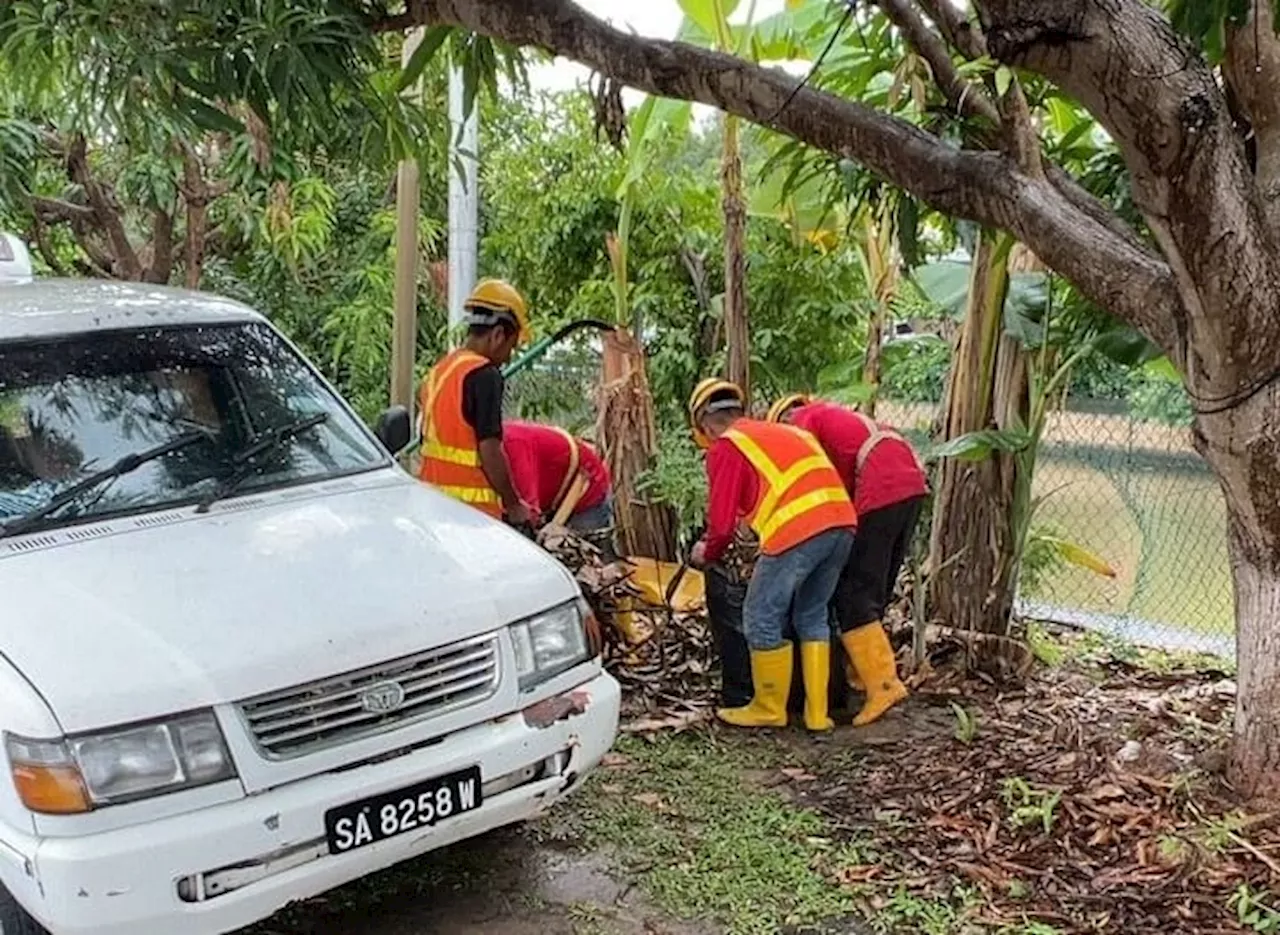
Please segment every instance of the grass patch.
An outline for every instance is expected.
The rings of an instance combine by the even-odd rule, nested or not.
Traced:
[[[1067,539],[1100,555],[1119,571],[1116,580],[1103,579],[1088,571],[1064,565],[1051,570],[1032,598],[1064,606],[1113,614],[1125,614],[1202,633],[1232,633],[1234,624],[1231,582],[1225,535],[1225,507],[1220,489],[1210,474],[1119,463],[1103,468],[1061,458],[1044,458],[1036,470],[1036,494],[1050,493],[1037,515],[1037,521],[1063,531]]]
[[[659,907],[677,916],[715,920],[733,935],[765,935],[789,926],[803,926],[851,914],[856,908],[855,889],[835,883],[841,868],[867,859],[867,853],[832,840],[825,820],[814,811],[793,805],[773,791],[756,787],[744,778],[743,769],[758,768],[779,751],[751,741],[725,743],[712,734],[691,732],[647,741],[624,738],[615,749],[626,761],[595,776],[589,788],[566,805],[587,847],[607,847],[636,877]]]

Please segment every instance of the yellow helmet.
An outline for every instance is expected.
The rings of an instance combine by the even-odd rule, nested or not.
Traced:
[[[699,448],[705,449],[710,447],[711,441],[698,425],[699,418],[713,397],[721,393],[731,393],[738,406],[745,406],[745,399],[742,389],[737,384],[720,378],[710,377],[702,380],[695,388],[689,400],[689,414],[693,437]]]
[[[469,316],[469,324],[496,324],[499,316],[506,314],[513,318],[517,328],[519,344],[527,343],[531,336],[531,331],[526,303],[520,292],[504,279],[488,278],[478,281],[464,303],[464,308],[473,314]]]
[[[793,407],[805,405],[811,402],[811,397],[806,394],[798,393],[793,393],[784,396],[775,401],[768,410],[766,417],[766,421],[777,423],[782,421],[782,417]]]

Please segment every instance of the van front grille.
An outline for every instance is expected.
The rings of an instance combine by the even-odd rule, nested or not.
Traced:
[[[270,759],[286,759],[395,728],[484,700],[493,694],[499,683],[497,638],[489,635],[252,698],[240,704],[241,713],[259,749]]]

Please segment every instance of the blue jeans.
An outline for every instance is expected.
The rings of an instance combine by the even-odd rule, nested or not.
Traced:
[[[600,504],[570,517],[567,522],[568,528],[581,535],[601,550],[603,561],[612,562],[618,558],[613,532],[613,497],[610,493]]]
[[[762,555],[757,561],[748,588],[743,610],[744,630],[751,649],[757,651],[775,649],[782,645],[785,626],[790,613],[800,640],[827,642],[830,637],[828,606],[854,541],[854,532],[849,529],[833,529],[820,534],[778,555]]]

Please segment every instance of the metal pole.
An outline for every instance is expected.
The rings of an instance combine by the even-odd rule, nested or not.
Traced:
[[[448,312],[451,330],[462,321],[464,300],[474,286],[477,276],[478,183],[478,100],[474,101],[470,114],[464,119],[464,89],[461,68],[451,67],[449,77],[449,111],[450,125],[449,172]]]
[[[394,283],[394,312],[392,342],[391,404],[404,406],[412,412],[417,326],[416,321],[419,193],[419,172],[416,159],[404,159],[398,165],[396,196],[396,238]],[[406,65],[422,40],[423,30],[417,27],[406,36],[402,54],[402,65]]]

